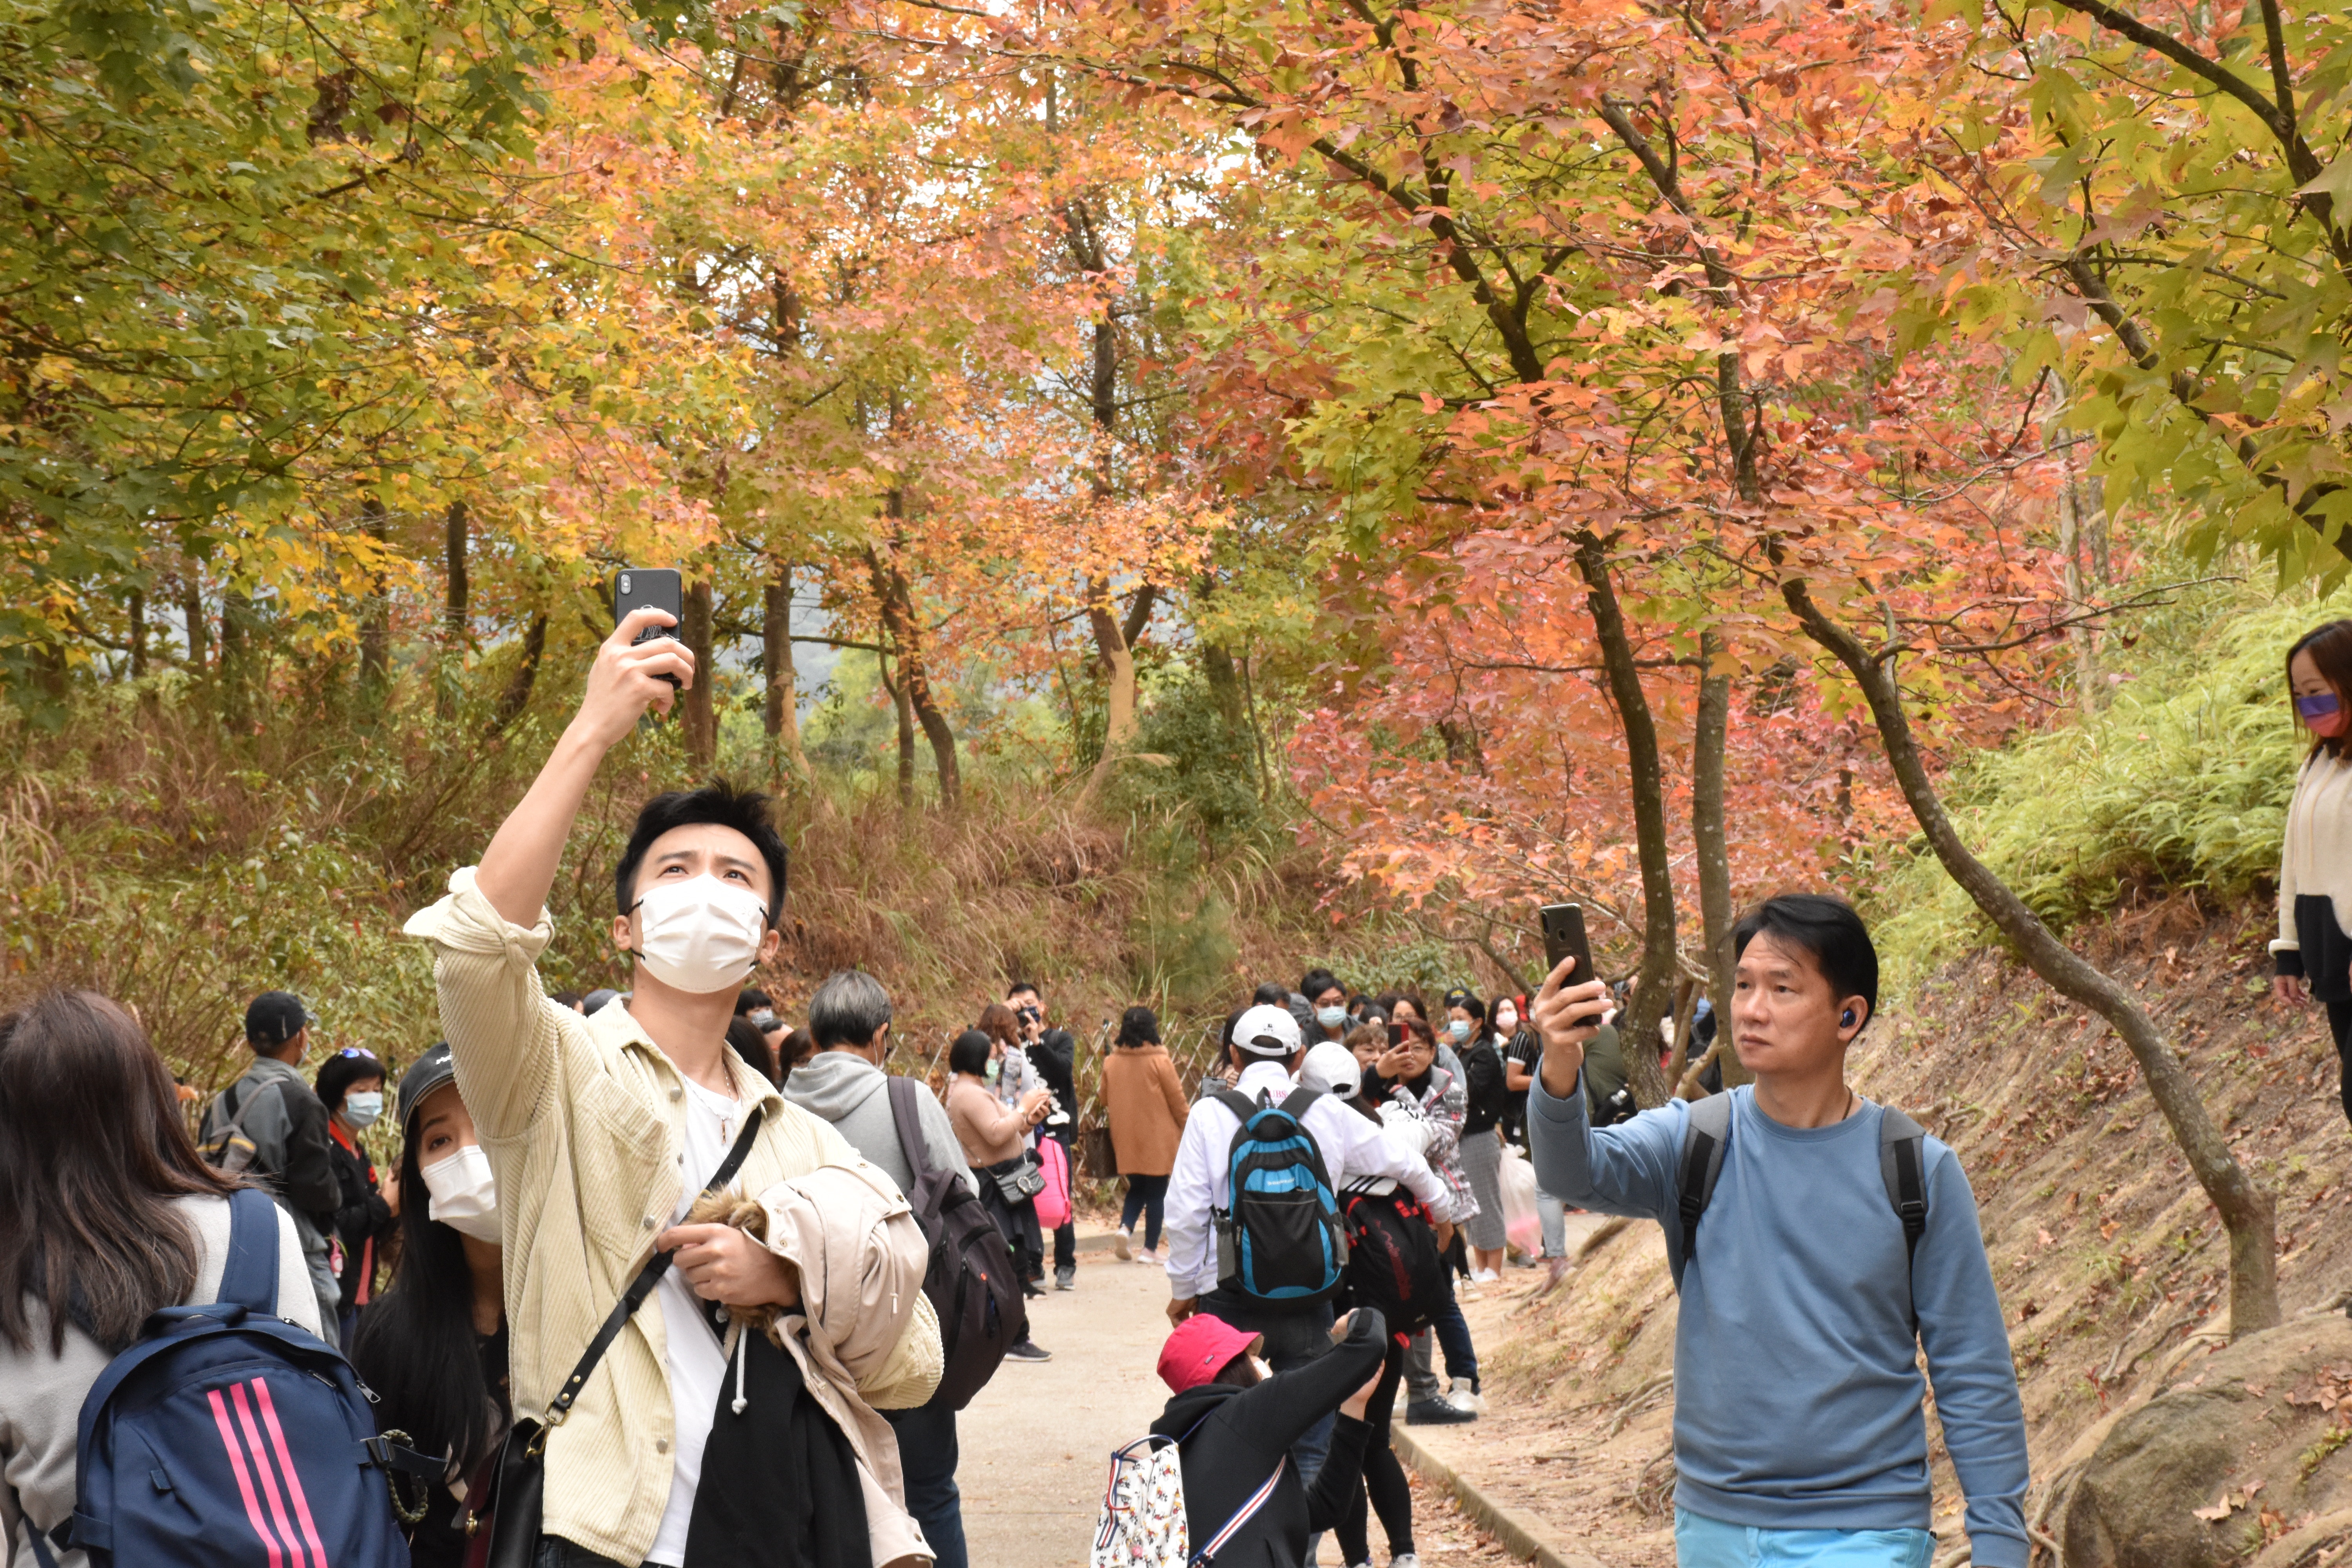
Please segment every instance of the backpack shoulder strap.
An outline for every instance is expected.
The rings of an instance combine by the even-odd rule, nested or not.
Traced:
[[[1279,1110],[1302,1124],[1305,1115],[1318,1100],[1323,1097],[1323,1091],[1302,1086],[1295,1090],[1280,1102]]]
[[[1727,1091],[1690,1102],[1678,1165],[1678,1205],[1681,1236],[1680,1262],[1674,1274],[1676,1289],[1695,1256],[1699,1223],[1719,1178],[1733,1120],[1733,1096]]]
[[[1262,1108],[1235,1089],[1227,1086],[1213,1091],[1210,1098],[1234,1112],[1245,1131],[1249,1120]]]
[[[228,1251],[216,1301],[239,1306],[255,1316],[274,1316],[277,1310],[279,1239],[277,1222],[277,1205],[268,1194],[257,1188],[243,1186],[228,1195],[231,1223]]]
[[[1924,1130],[1910,1116],[1890,1106],[1883,1108],[1879,1141],[1881,1172],[1888,1199],[1903,1228],[1906,1250],[1906,1290],[1909,1268],[1927,1226],[1927,1208],[1924,1173]]]
[[[919,1125],[916,1084],[905,1076],[892,1076],[887,1081],[887,1091],[898,1138],[903,1153],[917,1182],[929,1173],[929,1167]]]

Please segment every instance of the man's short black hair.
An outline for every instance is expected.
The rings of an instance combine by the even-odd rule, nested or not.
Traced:
[[[1013,997],[1025,992],[1034,994],[1041,994],[1035,983],[1025,980],[1017,980],[1010,984],[1005,994],[1005,1000],[1009,1001]]]
[[[1287,1006],[1290,993],[1286,985],[1280,983],[1268,982],[1259,985],[1253,995],[1252,1005],[1260,1005]]]
[[[666,833],[686,826],[713,825],[734,829],[751,840],[765,863],[772,883],[767,918],[770,928],[779,925],[787,883],[787,849],[771,819],[769,795],[719,780],[693,790],[666,792],[642,807],[614,871],[617,911],[625,918],[635,907],[635,879],[650,847]]]
[[[1307,972],[1300,983],[1299,993],[1311,1004],[1328,991],[1338,989],[1344,992],[1345,986],[1329,970],[1318,967]]]
[[[1740,956],[1756,935],[1769,933],[1779,942],[1809,953],[1831,986],[1834,998],[1861,995],[1868,1008],[1865,1022],[1876,1013],[1879,964],[1874,943],[1863,919],[1846,900],[1827,894],[1780,894],[1749,910],[1734,926],[1734,958]]]
[[[744,1016],[760,1009],[773,1009],[773,1000],[768,993],[759,988],[746,988],[740,993],[734,1010],[736,1016]]]

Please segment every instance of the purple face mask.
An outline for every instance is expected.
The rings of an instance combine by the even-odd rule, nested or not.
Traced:
[[[2295,697],[2294,706],[2299,715],[2306,721],[2324,719],[2339,711],[2341,705],[2338,698],[2331,692],[2315,695]]]

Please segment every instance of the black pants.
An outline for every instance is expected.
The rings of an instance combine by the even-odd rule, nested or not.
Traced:
[[[937,1400],[915,1409],[882,1412],[897,1434],[903,1474],[908,1510],[919,1522],[936,1555],[936,1568],[968,1568],[968,1553],[956,1474],[959,1462],[959,1438],[954,1410]]]
[[[1054,1230],[1054,1265],[1057,1274],[1064,1270],[1075,1270],[1076,1265],[1074,1205],[1071,1217]],[[1066,1169],[1075,1176],[1077,1167],[1075,1149],[1067,1131],[1049,1131],[1045,1134],[1062,1145]]]
[[[1405,1345],[1391,1335],[1380,1383],[1368,1405],[1365,1419],[1372,1433],[1365,1450],[1362,1479],[1335,1531],[1344,1562],[1352,1565],[1372,1562],[1368,1535],[1370,1512],[1378,1513],[1391,1556],[1414,1553],[1412,1500],[1409,1482],[1390,1442],[1390,1426],[1404,1365]]]
[[[2352,1001],[2330,1001],[2324,1004],[2339,1061],[2339,1096],[2348,1121],[2352,1122],[2352,1047],[2347,1047],[2347,1037],[2352,1035]]]

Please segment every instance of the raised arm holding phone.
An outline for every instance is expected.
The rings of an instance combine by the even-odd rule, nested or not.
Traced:
[[[631,997],[586,1017],[546,997],[534,964],[551,934],[544,909],[573,825],[604,758],[648,712],[666,713],[698,673],[666,607],[630,607],[595,655],[579,710],[477,867],[456,872],[447,896],[410,921],[407,931],[435,946],[441,1013],[459,1085],[493,1166],[504,1253],[513,1401],[518,1417],[544,1418],[543,1533],[563,1563],[680,1564],[724,1554],[737,1538],[794,1527],[802,1511],[856,1525],[819,1535],[824,1563],[898,1562],[909,1537],[884,1409],[922,1404],[940,1376],[938,1323],[919,1289],[929,1251],[897,1191],[828,1124],[787,1103],[725,1043],[737,992],[777,947],[787,859],[762,795],[719,784],[659,795],[641,810],[615,868],[612,942],[633,966]],[[747,1421],[738,1367],[707,1303],[799,1312],[815,1349],[786,1332],[776,1345],[824,1422],[845,1436],[857,1473],[826,1467],[827,1442],[809,1446],[812,1485],[760,1503],[794,1517],[748,1515],[741,1500],[698,1485],[705,1463],[733,1465],[733,1445],[802,1441],[749,1423],[792,1407],[772,1396]],[[733,1225],[683,1223],[697,1195],[712,1184],[757,1200],[768,1217],[764,1244]],[[824,1301],[824,1280],[885,1280],[881,1306]]]

